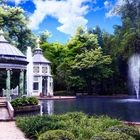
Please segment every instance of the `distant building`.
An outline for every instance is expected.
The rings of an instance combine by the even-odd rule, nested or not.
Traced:
[[[36,48],[33,54],[33,95],[38,95],[49,96],[53,96],[53,78],[51,74],[51,65],[50,67],[51,62],[44,57],[42,51],[43,50],[39,47],[37,48]]]

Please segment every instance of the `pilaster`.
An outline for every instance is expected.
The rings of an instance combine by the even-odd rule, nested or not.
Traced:
[[[6,69],[7,73],[6,84],[6,96],[8,100],[10,100],[10,96],[11,82],[11,69]]]
[[[24,93],[24,70],[22,70],[20,71],[19,84],[19,96],[22,96]]]

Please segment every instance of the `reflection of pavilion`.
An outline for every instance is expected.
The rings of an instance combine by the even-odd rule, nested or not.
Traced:
[[[26,67],[28,63],[26,60],[26,56],[20,51],[15,47],[10,44],[9,43],[4,37],[2,31],[0,31],[0,96],[4,96],[6,93],[6,95],[9,99],[11,93],[11,89],[15,89],[16,87],[20,87],[16,89],[20,90],[16,93],[19,93],[19,95],[23,95],[25,92],[25,83]],[[1,91],[3,90],[4,92]]]
[[[26,92],[26,71],[28,62],[27,61],[26,57],[22,52],[12,45],[4,38],[3,33],[4,32],[0,31],[0,96],[7,96],[8,100],[9,99],[11,94],[14,94],[20,96],[24,95]],[[33,81],[30,83],[33,84],[33,91],[32,95],[40,95],[40,93],[41,93],[46,96],[52,96],[53,94],[53,79],[51,74],[50,63],[47,59],[44,58],[42,51],[42,49],[38,47],[38,48],[35,49],[33,57],[33,69],[32,73],[33,77]]]
[[[54,100],[48,100],[46,101],[45,102],[45,103],[41,101],[40,102],[41,106],[41,110],[40,114],[42,115],[43,114],[53,115],[54,113]]]

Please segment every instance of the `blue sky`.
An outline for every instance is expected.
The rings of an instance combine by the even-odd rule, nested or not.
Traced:
[[[31,28],[34,33],[37,34],[43,31],[47,30],[52,33],[52,37],[48,40],[51,42],[57,41],[63,43],[65,43],[70,36],[74,33],[77,27],[77,26],[81,25],[85,27],[86,28],[94,28],[97,24],[102,29],[110,33],[113,33],[114,29],[113,28],[114,25],[120,25],[121,23],[120,17],[116,16],[117,15],[114,16],[111,12],[114,7],[118,4],[122,4],[124,0],[9,0],[9,5],[15,6],[19,6],[24,9],[26,14],[29,18],[30,19],[29,28]]]

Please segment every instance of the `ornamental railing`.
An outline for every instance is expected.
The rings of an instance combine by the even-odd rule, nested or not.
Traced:
[[[7,93],[9,93],[11,97],[12,96],[18,96],[18,92],[19,88],[18,85],[15,89],[11,89],[11,90],[7,92],[7,89],[2,89],[3,95],[4,96],[8,96]]]

